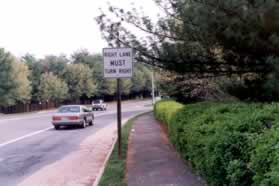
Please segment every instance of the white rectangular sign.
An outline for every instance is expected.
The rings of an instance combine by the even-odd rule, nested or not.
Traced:
[[[132,77],[133,73],[133,52],[132,48],[107,48],[103,49],[104,71],[104,77],[107,78],[128,78]]]

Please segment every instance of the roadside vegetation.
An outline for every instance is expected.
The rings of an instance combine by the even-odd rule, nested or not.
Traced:
[[[107,11],[102,11],[96,20],[104,37],[111,46],[134,47],[136,60],[156,66],[164,70],[162,74],[165,80],[161,85],[169,96],[175,97],[181,102],[189,102],[209,100],[221,100],[234,98],[239,100],[266,101],[279,101],[279,95],[278,83],[279,71],[279,26],[278,22],[279,16],[279,2],[274,0],[158,0],[154,0],[160,14],[156,20],[147,15],[149,11],[135,7],[130,9],[111,5]]]
[[[279,14],[279,2],[274,0],[230,0],[153,0],[161,11],[156,20],[144,14],[144,9],[136,8],[130,9],[109,5],[108,10],[101,11],[100,15],[96,18],[103,36],[112,47],[132,47],[135,51],[135,60],[149,64],[160,69],[162,81],[159,82],[160,91],[180,102],[188,105],[182,105],[172,101],[158,102],[155,107],[155,116],[168,126],[170,137],[172,142],[185,159],[190,161],[195,169],[207,179],[209,185],[229,185],[233,186],[244,185],[266,186],[279,185],[279,148],[278,105],[271,103],[279,101],[279,26],[278,22]]]
[[[118,143],[115,144],[113,151],[107,164],[101,179],[99,186],[127,186],[127,181],[125,180],[126,168],[126,162],[128,146],[129,134],[131,130],[133,123],[133,122],[138,116],[128,121],[122,129],[122,156],[121,161],[118,157]]]
[[[195,169],[200,174],[207,180],[208,184],[213,186],[220,185],[252,185],[256,186],[271,185],[276,186],[279,182],[279,116],[278,118],[279,110],[278,104],[270,104],[233,102],[229,103],[203,102],[183,106],[175,101],[162,101],[155,104],[155,114],[158,120],[167,125],[171,141],[185,160],[189,161]]]
[[[0,48],[0,113],[2,108],[4,109],[15,105],[34,104],[55,103],[56,105],[64,102],[71,103],[79,103],[85,101],[89,101],[95,98],[101,98],[107,100],[113,100],[116,92],[116,80],[111,80],[103,78],[103,67],[102,56],[98,54],[91,54],[85,50],[80,50],[72,54],[71,58],[62,55],[58,56],[50,55],[43,58],[39,59],[32,55],[28,54],[20,58],[15,57],[10,53]],[[133,98],[147,96],[151,96],[151,71],[149,66],[142,64],[135,64],[134,75],[132,79],[122,79],[122,94],[127,98]]]

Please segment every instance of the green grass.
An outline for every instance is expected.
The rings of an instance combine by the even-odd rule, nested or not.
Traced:
[[[129,120],[122,129],[122,158],[120,161],[118,158],[118,143],[115,144],[113,151],[109,160],[107,164],[104,172],[100,181],[99,186],[127,186],[127,183],[125,177],[126,165],[126,161],[128,146],[128,142],[129,134],[133,124],[133,121],[137,118],[142,115],[142,114],[138,116]]]

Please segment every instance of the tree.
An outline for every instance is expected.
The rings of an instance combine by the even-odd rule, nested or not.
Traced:
[[[103,96],[111,96],[115,95],[116,91],[116,82],[117,81],[104,78],[103,71],[103,65],[102,56],[98,54],[93,54],[95,55],[90,54],[87,50],[84,49],[77,51],[72,55],[72,60],[74,64],[84,64],[88,65],[92,70],[93,68],[93,76],[96,81],[96,96],[102,97]],[[137,82],[131,82],[131,80],[126,79],[122,81],[123,94],[127,95],[130,94],[133,85],[131,84],[135,84],[134,89],[137,87],[137,92],[144,91],[150,91],[151,89],[151,80],[149,72],[149,69],[140,64],[136,64],[135,67],[135,71],[140,71],[140,73],[142,73],[143,80],[142,78],[143,83]],[[136,84],[140,83],[140,85]]]
[[[72,61],[75,64],[86,64],[88,65],[92,63],[92,61],[87,59],[90,55],[89,51],[86,49],[82,49],[77,51],[76,51],[71,55]]]
[[[160,17],[155,24],[147,16],[140,14],[135,10],[131,11],[111,6],[109,9],[113,17],[103,13],[96,18],[104,37],[112,47],[119,45],[134,48],[137,61],[143,62],[157,66],[176,73],[179,75],[182,82],[189,80],[214,78],[222,76],[229,78],[234,75],[240,76],[253,77],[251,81],[261,89],[266,82],[271,76],[273,66],[277,64],[279,53],[279,25],[276,20],[279,18],[279,2],[272,0],[267,1],[257,0],[253,1],[249,0],[234,1],[218,0],[210,0],[206,1],[194,0],[156,0],[157,5],[164,11],[164,16]],[[146,33],[146,39],[140,39],[134,30],[127,27],[127,23],[142,32]],[[258,95],[263,96],[263,91],[259,91]]]
[[[152,77],[151,77],[153,72],[147,67],[145,65],[141,65],[141,71],[143,72],[145,80],[145,85],[144,83],[143,91],[151,92],[152,90]],[[156,71],[156,69],[153,69],[153,71]],[[137,70],[137,67],[136,68]]]
[[[117,86],[116,84],[116,80],[108,79],[106,79],[102,77],[102,79],[101,77],[99,82],[98,80],[97,86],[97,90],[96,95],[99,96],[111,96],[115,95]]]
[[[71,57],[74,64],[85,64],[89,66],[90,66],[90,68],[94,69],[96,65],[102,63],[102,56],[99,54],[91,54],[85,49],[81,49],[81,50],[74,52]]]
[[[89,66],[92,70],[93,76],[96,83],[96,88],[95,95],[99,97],[106,96],[106,95],[111,96],[115,94],[116,90],[116,82],[115,80],[111,80],[104,78],[103,73],[103,65],[102,56],[99,54],[90,54],[87,50],[83,49],[82,50],[76,51],[72,56],[72,60],[74,64],[84,64]]]
[[[67,84],[69,89],[69,94],[70,98],[74,100],[78,100],[81,96],[85,95],[89,98],[93,96],[95,92],[96,88],[96,86],[92,75],[92,71],[89,67],[89,66],[82,64],[70,64],[68,65],[67,65],[65,70],[63,74],[63,77]]]
[[[123,79],[121,83],[121,91],[123,95],[129,95],[131,91],[132,83],[130,79]]]
[[[147,91],[151,92],[152,85],[151,84],[151,71],[146,67],[142,64],[135,64],[134,67],[134,73],[132,79],[131,78],[132,84],[131,91],[135,93],[144,93],[142,92]]]
[[[0,49],[0,83],[1,81],[0,88],[0,106],[10,106],[15,104],[18,102],[25,103],[29,101],[31,97],[31,83],[28,78],[30,74],[30,71],[29,71],[27,66],[19,61],[13,56],[9,53],[5,52],[4,49]]]
[[[61,79],[52,73],[44,73],[41,78],[39,89],[39,96],[42,101],[46,101],[61,102],[67,99],[68,92],[68,88],[66,83]]]
[[[22,61],[26,64],[31,72],[30,77],[29,75],[29,79],[31,82],[32,87],[32,91],[31,93],[32,97],[31,100],[37,102],[39,102],[39,89],[41,77],[44,72],[44,68],[42,64],[34,56],[30,54],[26,54],[26,55],[22,57]]]
[[[178,85],[175,80],[176,77],[174,73],[166,72],[167,71],[160,72],[160,71],[156,73],[156,81],[162,95],[166,95],[174,97],[177,97],[175,96],[178,92],[176,90]]]
[[[142,92],[140,91],[143,90],[145,86],[145,79],[144,75],[145,75],[142,71],[135,69],[132,79],[132,85],[131,90],[136,93]]]
[[[7,106],[11,105],[15,103],[15,100],[13,95],[13,91],[16,87],[16,83],[13,81],[12,70],[13,72],[13,67],[12,63],[14,63],[15,59],[10,53],[5,52],[5,50],[1,48],[0,49],[0,83],[0,106]]]
[[[92,60],[90,66],[92,66],[93,70],[93,76],[96,81],[96,96],[100,97],[105,96],[111,96],[115,95],[116,91],[116,81],[117,80],[104,78],[103,68],[103,64],[102,59],[100,56],[101,55],[96,55],[96,56],[91,58]]]
[[[63,74],[64,70],[66,66],[69,61],[66,57],[62,55],[58,56],[50,55],[46,56],[42,59],[36,59],[33,55],[29,54],[26,54],[26,55],[22,57],[22,61],[26,64],[31,72],[32,72],[29,78],[31,80],[32,84],[32,101],[38,102],[39,100],[39,91],[40,81],[43,73],[49,73],[51,72],[61,78]]]
[[[52,55],[47,55],[49,56],[45,56],[45,58],[41,59],[40,62],[43,67],[44,72],[52,72],[53,74],[59,76],[57,77],[62,77],[62,76],[67,64],[69,63],[69,61],[66,56],[62,55],[58,56]]]
[[[113,20],[103,13],[96,19],[99,24],[105,38],[111,46],[121,45],[133,47],[136,52],[136,60],[149,63],[181,73],[189,72],[194,73],[204,73],[225,74],[255,72],[262,72],[269,70],[266,61],[269,56],[279,55],[278,42],[278,37],[279,25],[272,18],[279,17],[278,5],[277,1],[264,1],[258,0],[254,1],[246,0],[239,1],[211,0],[207,1],[193,0],[157,0],[156,3],[165,11],[165,16],[160,18],[156,24],[152,23],[151,19],[146,16],[140,14],[136,11],[133,12],[114,7],[109,8],[113,15]],[[147,34],[146,39],[141,40],[132,32],[123,23],[127,23]]]
[[[15,87],[12,92],[13,92],[14,100],[17,102],[26,103],[30,101],[31,97],[31,93],[32,89],[30,79],[29,81],[30,72],[28,68],[28,66],[21,62],[13,62],[12,64],[13,68],[12,73],[12,78],[15,84]]]

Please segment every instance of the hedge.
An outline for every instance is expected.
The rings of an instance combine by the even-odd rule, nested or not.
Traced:
[[[176,113],[179,109],[183,108],[184,105],[181,104],[171,100],[162,100],[164,101],[157,102],[154,107],[156,118],[162,122],[168,124],[166,123],[170,123],[170,120],[175,113],[176,115]],[[157,112],[158,111],[160,112]]]
[[[257,104],[235,103],[215,103],[209,102],[186,105],[182,105],[173,101],[164,101],[162,102],[157,102],[155,106],[155,115],[157,119],[168,125],[170,138],[172,142],[184,159],[190,161],[197,172],[203,176],[207,181],[208,185],[217,186],[221,185],[236,186],[244,186],[248,185],[259,186],[275,186],[279,185],[279,104]]]

